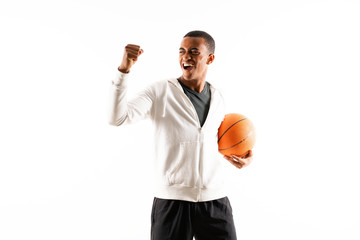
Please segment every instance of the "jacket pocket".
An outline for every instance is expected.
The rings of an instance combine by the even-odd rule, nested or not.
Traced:
[[[190,187],[198,186],[197,185],[199,178],[199,152],[200,154],[199,146],[200,146],[198,142],[181,142],[178,147],[178,149],[171,153],[172,164],[169,164],[169,168],[166,172],[167,185],[180,185]]]

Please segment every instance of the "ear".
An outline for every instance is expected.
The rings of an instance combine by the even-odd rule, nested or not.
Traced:
[[[210,65],[214,60],[215,58],[214,54],[210,54],[208,57],[206,64]]]

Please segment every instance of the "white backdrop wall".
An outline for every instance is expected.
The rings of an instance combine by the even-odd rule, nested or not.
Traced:
[[[116,128],[108,125],[109,89],[112,78],[122,58],[123,47],[128,43],[140,44],[145,51],[132,70],[130,93],[135,93],[151,82],[170,77],[178,77],[181,73],[178,62],[178,48],[183,35],[189,31],[197,29],[208,31],[217,41],[216,58],[208,73],[208,80],[223,91],[227,101],[227,112],[241,112],[253,121],[257,130],[257,142],[254,151],[254,161],[249,167],[239,170],[228,164],[229,180],[228,187],[239,239],[255,240],[262,239],[292,240],[303,239],[360,239],[359,151],[360,122],[358,84],[360,77],[360,2],[355,0],[269,1],[262,0],[224,1],[144,1],[28,1],[20,0],[0,2],[0,191],[0,240],[41,239],[93,240],[104,239],[149,239],[152,198],[151,156],[153,140],[150,121],[146,121],[133,125]]]

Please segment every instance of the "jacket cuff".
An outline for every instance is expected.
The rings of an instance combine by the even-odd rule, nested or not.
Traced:
[[[113,85],[117,87],[126,87],[127,85],[129,74],[130,73],[123,73],[119,71],[117,71],[114,79],[112,82]]]

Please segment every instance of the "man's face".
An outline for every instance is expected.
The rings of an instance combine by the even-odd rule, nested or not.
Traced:
[[[185,80],[201,80],[205,79],[207,70],[207,66],[213,61],[214,55],[209,53],[204,39],[199,37],[186,37],[182,40],[179,52],[179,62],[183,73],[182,78]]]

